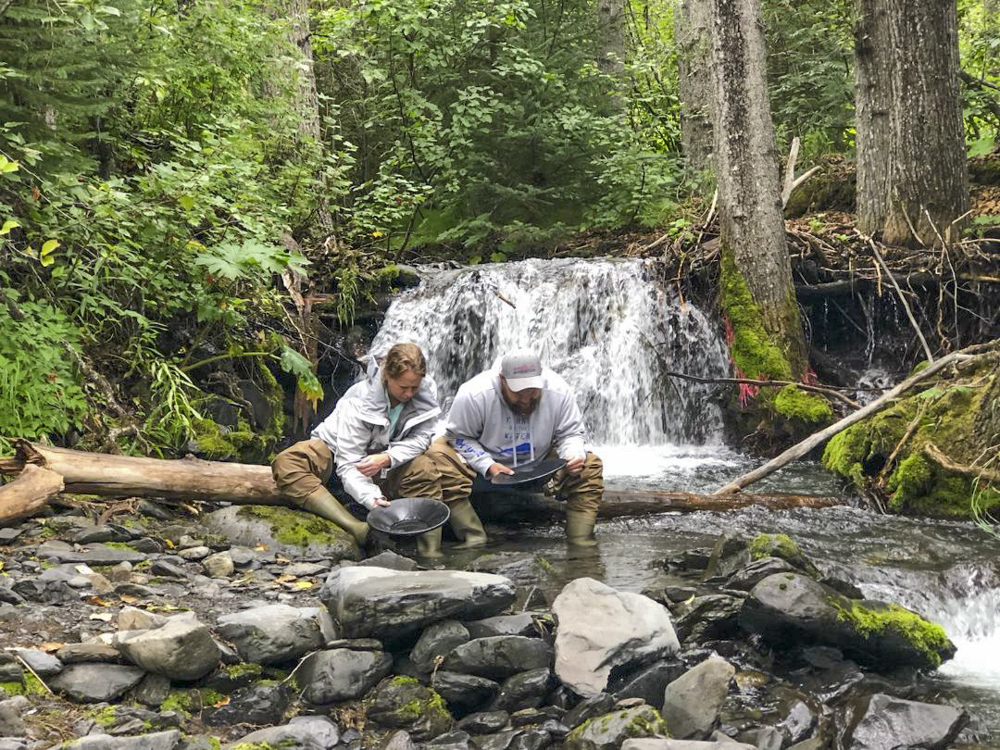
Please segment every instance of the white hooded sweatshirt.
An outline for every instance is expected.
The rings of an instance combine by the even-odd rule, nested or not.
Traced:
[[[437,403],[435,382],[425,375],[416,394],[404,406],[391,435],[388,411],[389,404],[377,363],[372,359],[369,363],[367,377],[354,385],[341,397],[332,413],[312,431],[311,437],[323,440],[334,455],[335,469],[347,494],[370,510],[384,494],[371,478],[364,476],[357,468],[357,463],[369,455],[384,452],[391,458],[390,468],[395,468],[421,455],[429,447],[441,410]]]
[[[533,466],[542,460],[554,445],[559,457],[568,460],[586,455],[585,432],[581,413],[576,403],[575,394],[566,382],[551,369],[542,368],[543,385],[541,398],[535,411],[529,416],[515,414],[503,398],[498,366],[476,376],[460,386],[446,421],[446,436],[460,456],[483,477],[494,461],[513,468]]]

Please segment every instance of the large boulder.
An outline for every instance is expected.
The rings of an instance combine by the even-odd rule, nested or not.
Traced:
[[[312,654],[306,658],[296,672],[295,681],[305,700],[314,704],[326,704],[360,697],[373,687],[389,673],[392,665],[392,656],[380,651],[357,651],[344,648],[337,648]]]
[[[368,720],[381,727],[396,729],[405,729],[416,741],[425,741],[443,734],[452,728],[453,719],[439,694],[433,690],[424,686],[417,679],[406,677],[393,677],[382,682],[377,689],[367,713]]]
[[[446,570],[405,572],[376,567],[351,566],[332,571],[320,592],[320,597],[346,637],[400,638],[443,619],[475,619],[499,614],[514,601],[515,585],[508,579],[496,575]]]
[[[441,668],[448,671],[475,675],[495,680],[502,680],[524,671],[550,668],[552,664],[553,650],[549,644],[539,639],[520,636],[495,636],[476,639],[455,648],[445,659]]]
[[[641,705],[636,707],[619,710],[592,718],[575,729],[565,738],[564,745],[565,750],[618,750],[626,740],[633,738],[668,737],[668,727],[655,709],[647,705]]]
[[[218,621],[218,633],[235,645],[240,656],[244,661],[262,664],[279,664],[297,659],[309,652],[323,647],[327,640],[322,619],[329,616],[317,608],[296,608],[282,603],[255,608],[220,617]]]
[[[361,551],[352,536],[331,521],[307,512],[279,506],[234,505],[213,512],[203,517],[203,522],[208,529],[224,536],[232,544],[253,548],[263,544],[268,551],[295,558],[320,558],[331,561],[361,559]]]
[[[636,593],[620,592],[591,578],[579,578],[566,585],[554,601],[553,610],[559,622],[555,644],[555,672],[562,682],[582,696],[593,696],[605,691],[612,670],[628,669],[652,662],[677,652],[679,645],[668,611],[661,605],[649,598]]]
[[[935,750],[949,746],[968,721],[968,715],[964,710],[950,706],[929,704],[900,699],[883,694],[876,694],[871,697],[865,710],[851,734],[851,750],[892,750],[904,748],[923,748]]]
[[[831,588],[801,574],[783,573],[767,577],[752,589],[740,612],[739,619],[742,628],[759,634],[773,646],[781,648],[807,641],[836,646],[858,660],[874,667],[901,667],[935,668],[954,655],[956,649],[941,627],[925,620],[917,614],[900,606],[877,601],[849,599]]]
[[[718,716],[729,690],[730,683],[736,672],[735,668],[720,657],[710,657],[686,672],[667,686],[664,693],[662,715],[672,736],[681,739],[701,739],[708,736],[717,720]]]
[[[123,655],[131,662],[150,672],[162,675],[172,680],[185,681],[196,680],[206,675],[217,667],[221,658],[221,652],[208,628],[193,618],[178,617],[153,630],[124,632],[119,633],[116,644]]]
[[[137,667],[94,663],[71,664],[49,682],[49,686],[55,691],[63,694],[72,701],[87,703],[94,703],[114,700],[139,683],[145,674],[144,670]]]

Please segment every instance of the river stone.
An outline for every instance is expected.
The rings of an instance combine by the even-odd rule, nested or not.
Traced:
[[[506,711],[512,713],[523,709],[539,707],[543,703],[554,682],[551,670],[547,668],[526,671],[510,677],[501,685],[500,691],[490,706],[490,711]]]
[[[0,737],[18,737],[27,736],[28,730],[21,716],[23,710],[29,707],[29,701],[23,696],[17,696],[7,700],[0,700]]]
[[[515,588],[510,580],[496,575],[447,570],[406,572],[374,567],[350,566],[333,571],[328,577],[319,595],[346,637],[400,638],[440,620],[449,619],[475,619],[496,614],[504,610],[515,598]]]
[[[472,638],[478,638],[502,635],[517,635],[536,638],[539,634],[534,622],[535,614],[525,612],[520,614],[508,615],[502,615],[464,623],[469,633]]]
[[[678,615],[676,632],[679,638],[686,643],[690,642],[699,643],[708,640],[730,639],[736,636],[739,632],[738,618],[743,602],[742,598],[719,594],[712,594],[697,597],[688,604],[680,606],[674,613]]]
[[[114,700],[139,683],[145,673],[141,668],[129,666],[93,663],[71,664],[48,683],[53,690],[64,694],[73,701],[86,703],[101,702]]]
[[[235,571],[235,565],[231,555],[227,552],[220,552],[205,557],[201,562],[208,575],[213,578],[227,578]]]
[[[126,658],[147,671],[165,676],[172,680],[185,681],[197,680],[217,668],[221,658],[220,650],[207,626],[190,617],[178,617],[170,620],[160,628],[134,633],[120,632],[116,644]]]
[[[731,575],[726,583],[726,587],[730,589],[749,591],[758,583],[771,575],[789,572],[796,572],[795,568],[786,560],[776,557],[766,557],[753,561],[739,569]]]
[[[422,685],[418,680],[407,677],[395,677],[384,680],[376,689],[372,703],[367,712],[368,720],[382,727],[394,729],[405,729],[416,741],[424,741],[443,734],[452,728],[453,720],[440,695],[433,690]]]
[[[530,728],[526,729],[517,729],[477,738],[475,742],[479,750],[541,750],[551,744],[551,738],[548,732],[537,728]]]
[[[229,695],[226,705],[216,707],[207,707],[202,710],[201,717],[206,724],[213,726],[223,726],[239,724],[270,725],[280,722],[292,699],[289,689],[281,685],[254,685],[239,689]]]
[[[96,734],[81,738],[60,746],[68,750],[173,750],[178,747],[181,740],[181,734],[179,730],[173,729],[167,731],[152,733],[134,737],[116,737],[106,734]]]
[[[617,750],[626,739],[648,737],[668,737],[668,726],[653,707],[646,705],[620,710],[594,717],[572,731],[564,740],[564,750]]]
[[[282,748],[282,750],[334,750],[340,741],[341,736],[338,726],[326,716],[298,716],[290,721],[287,725],[271,727],[255,731],[226,746],[227,750],[245,746]]]
[[[345,649],[333,649],[310,654],[296,671],[295,682],[305,701],[321,705],[361,697],[389,673],[392,666],[392,657],[384,652],[360,651]]]
[[[472,744],[471,737],[467,732],[459,730],[455,730],[439,736],[428,742],[423,744],[424,750],[476,750],[477,745]]]
[[[729,690],[730,683],[736,671],[732,665],[718,657],[710,657],[686,672],[667,686],[664,696],[662,714],[673,737],[684,739],[702,739],[710,733],[716,721]]]
[[[631,698],[641,698],[648,704],[658,708],[662,707],[662,700],[666,686],[687,671],[687,667],[680,660],[661,660],[636,672],[613,681],[610,689],[616,701]]]
[[[702,741],[667,739],[629,739],[622,744],[621,750],[759,750],[755,746],[742,743],[731,740],[727,741]]]
[[[459,721],[457,725],[458,729],[466,731],[473,734],[488,734],[500,731],[508,724],[510,717],[506,711],[494,711],[482,712],[471,714]]]
[[[397,730],[389,735],[381,744],[379,750],[417,750],[417,746],[413,741],[409,734],[404,730]]]
[[[63,670],[64,665],[57,657],[43,651],[29,648],[13,649],[17,655],[26,662],[31,669],[40,677],[48,677],[56,675]]]
[[[559,623],[555,643],[555,672],[559,679],[581,696],[593,696],[605,691],[611,671],[633,668],[676,653],[680,648],[668,611],[660,604],[640,594],[621,592],[590,578],[579,578],[566,585],[554,601],[553,611]]]
[[[166,624],[171,619],[167,616],[158,614],[130,606],[126,606],[121,609],[118,615],[118,627],[119,631],[128,631],[145,630],[158,628]],[[193,616],[194,612],[189,614]]]
[[[73,643],[65,644],[55,655],[65,664],[88,663],[94,662],[99,663],[120,663],[122,659],[118,649],[108,644],[96,641],[82,643]]]
[[[603,714],[609,713],[615,706],[616,701],[612,696],[606,693],[601,693],[582,700],[565,714],[562,720],[565,725],[574,729],[590,719]]]
[[[123,561],[140,562],[146,559],[146,555],[127,548],[106,547],[102,544],[89,545],[85,551],[77,551],[69,544],[55,540],[51,540],[39,545],[35,552],[36,557],[43,560],[53,558],[62,563],[85,563],[89,565],[113,565]]]
[[[470,633],[466,626],[456,621],[448,620],[435,623],[426,628],[410,653],[410,658],[418,668],[429,673],[435,666],[434,662],[439,657],[444,657],[457,647],[470,641]]]
[[[332,522],[310,513],[277,506],[235,505],[212,512],[202,518],[207,529],[223,535],[231,544],[254,548],[263,544],[268,551],[290,557],[327,559],[332,561],[361,559],[361,552],[353,537]]]
[[[442,668],[448,671],[465,673],[496,680],[502,680],[524,671],[547,668],[552,665],[553,649],[549,644],[539,639],[520,636],[494,636],[472,640],[454,649],[444,660]]]
[[[356,566],[369,567],[378,567],[407,572],[418,570],[419,566],[416,562],[410,558],[401,555],[391,550],[384,550],[378,554],[360,561],[351,564]]]
[[[751,561],[751,555],[748,542],[743,538],[731,533],[722,533],[717,539],[712,549],[708,560],[704,567],[702,579],[725,578]]]
[[[744,603],[739,616],[740,625],[746,630],[760,634],[770,645],[780,648],[811,641],[840,648],[858,660],[874,667],[900,667],[935,668],[954,655],[956,649],[942,629],[901,606],[870,600],[851,600],[805,575],[785,573],[768,577],[756,585]],[[865,633],[848,614],[860,611],[862,619],[878,621],[879,617],[886,618],[881,630],[868,629]],[[917,635],[912,637],[893,625],[894,621],[901,621]]]
[[[473,711],[485,705],[499,692],[500,686],[494,681],[477,676],[444,671],[438,671],[433,675],[432,686],[444,699],[453,713],[460,716]]]
[[[273,604],[219,617],[217,629],[220,635],[233,643],[243,661],[269,665],[292,661],[311,651],[323,648],[327,640],[324,634],[322,619],[329,616],[315,608],[302,609],[283,604]]]
[[[191,562],[201,561],[213,553],[209,547],[202,545],[179,550],[176,554],[186,561]]]
[[[968,721],[968,714],[963,710],[950,706],[929,704],[905,700],[882,694],[874,694],[870,699],[866,710],[851,734],[851,750],[887,750],[916,747],[935,750],[949,746]]]

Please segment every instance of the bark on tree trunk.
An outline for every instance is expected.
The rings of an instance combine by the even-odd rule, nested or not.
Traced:
[[[714,91],[715,158],[718,187],[723,259],[730,256],[758,308],[764,328],[786,356],[793,376],[800,376],[807,365],[807,351],[795,298],[782,211],[779,166],[766,82],[764,38],[760,20],[760,0],[710,0]],[[754,378],[759,373],[745,373]]]
[[[624,73],[626,53],[625,26],[625,13],[624,0],[598,0],[597,7],[601,46],[601,51],[597,60],[599,69],[605,74],[619,76]]]
[[[0,522],[10,522],[29,517],[44,507],[64,489],[63,479],[60,475],[48,469],[28,464],[14,481],[0,487]]]
[[[865,234],[881,233],[883,243],[894,245],[932,244],[969,208],[968,173],[962,123],[956,0],[857,0],[859,19],[855,37],[858,170],[858,224]]]
[[[703,171],[711,168],[713,147],[712,108],[712,88],[710,14],[709,0],[682,0],[675,10],[675,40],[678,58],[678,67],[682,149],[694,171]]]

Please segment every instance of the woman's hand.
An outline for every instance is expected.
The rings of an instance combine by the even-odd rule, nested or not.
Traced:
[[[370,455],[360,461],[356,465],[357,469],[366,477],[371,477],[376,475],[383,469],[391,465],[391,459],[388,454],[384,453]]]
[[[374,500],[375,507],[384,507],[390,505],[390,501],[384,497],[379,497]]]

